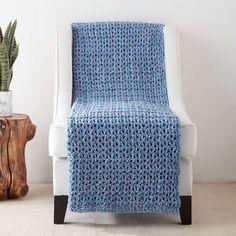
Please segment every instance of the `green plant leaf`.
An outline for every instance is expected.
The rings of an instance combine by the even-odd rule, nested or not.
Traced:
[[[9,45],[10,47],[9,43],[10,45],[9,39],[9,35],[11,28],[12,23],[10,22],[8,25],[4,35],[5,44],[6,44],[8,50],[9,52]]]
[[[1,90],[2,79],[1,70],[1,63],[0,65],[0,92]],[[1,44],[0,43],[0,45],[1,45]]]
[[[7,27],[5,32],[4,37],[8,37],[10,30],[11,30],[12,22],[10,22]]]
[[[8,91],[13,75],[13,65],[18,55],[19,49],[19,45],[17,45],[15,38],[15,32],[17,24],[17,20],[15,20],[12,25],[12,22],[9,23],[6,29],[4,36],[3,36],[1,28],[0,29],[0,91]]]
[[[0,44],[1,44],[3,37],[3,35],[1,27],[0,28]]]
[[[11,52],[9,60],[9,66],[11,69],[18,55],[19,50],[19,46],[18,44],[12,52]]]
[[[0,62],[1,72],[0,76],[1,80],[1,86],[0,90],[3,91],[8,91],[9,87],[10,86],[8,86],[11,74],[9,66],[8,50],[4,38],[0,46]]]
[[[15,50],[16,46],[17,46],[16,41],[14,36],[12,46],[12,50]]]
[[[7,82],[7,90],[9,90],[9,89],[13,75],[13,71],[11,67],[9,70],[9,78]]]
[[[14,50],[14,42],[15,36],[14,38],[15,31],[17,24],[17,20],[15,20],[11,27],[11,29],[10,29],[8,37],[9,41],[9,58],[11,58],[12,51]]]

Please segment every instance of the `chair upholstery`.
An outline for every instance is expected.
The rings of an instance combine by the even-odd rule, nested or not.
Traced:
[[[65,126],[67,117],[71,108],[72,92],[72,75],[71,48],[72,40],[70,27],[67,27],[59,29],[57,39],[57,63],[54,108],[53,124],[51,125],[49,139],[49,154],[53,156],[54,174],[54,195],[65,195],[68,193],[67,184],[67,163],[65,147],[65,137],[66,131]],[[180,120],[181,124],[181,162],[180,185],[180,195],[191,195],[192,189],[192,173],[191,158],[195,155],[197,143],[196,142],[196,126],[190,119],[187,113],[184,105],[181,84],[181,78],[179,64],[178,31],[174,28],[166,25],[164,29],[165,57],[167,88],[170,109],[175,113]]]
[[[66,129],[65,125],[63,126],[56,126],[52,125],[50,128],[50,136],[49,143],[50,141],[49,150],[50,156],[59,157],[66,157],[67,159],[66,150]],[[182,123],[181,128],[181,157],[185,158],[194,156],[196,148],[196,132],[195,125],[193,124],[189,124],[183,125]]]

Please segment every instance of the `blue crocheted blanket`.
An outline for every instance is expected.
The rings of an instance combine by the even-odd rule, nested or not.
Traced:
[[[180,205],[178,187],[180,151],[180,127],[179,120],[169,109],[165,75],[163,25],[157,24],[121,22],[101,23],[72,23],[73,43],[73,102],[68,121],[67,148],[69,163],[69,205],[71,210],[77,212],[116,212],[122,213],[141,212],[178,213]]]

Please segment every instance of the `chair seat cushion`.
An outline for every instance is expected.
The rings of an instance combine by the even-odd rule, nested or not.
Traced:
[[[78,212],[114,212],[118,213],[143,212],[154,212],[178,214],[180,205],[178,188],[179,172],[180,144],[180,121],[171,111],[165,103],[154,101],[148,99],[142,100],[131,99],[119,100],[113,98],[104,100],[98,97],[98,99],[82,102],[79,98],[74,101],[68,120],[67,143],[67,149],[69,164],[69,206],[71,211]]]
[[[66,157],[53,157],[53,189],[54,195],[67,195],[69,194],[68,189],[69,189],[68,185],[69,181],[68,172],[69,174],[68,165],[68,161]],[[180,186],[179,191],[180,195],[184,196],[188,196],[192,194],[192,161],[191,159],[181,158],[180,163],[180,177],[179,182]]]
[[[146,119],[155,119],[163,115],[167,111],[159,106],[153,103],[145,102],[116,102],[104,103],[100,102],[99,104],[92,103],[88,104],[79,104],[79,110],[77,106],[76,110],[79,112],[74,113],[77,119],[88,120],[89,117],[94,117],[94,115],[98,120],[100,115],[105,113],[113,123],[116,116],[116,114],[119,110],[122,111],[120,115],[124,120],[128,117],[134,121],[135,120],[139,119],[139,117],[145,116]],[[51,126],[49,140],[49,151],[51,156],[63,157],[67,157],[66,150],[66,126],[57,126],[53,125],[55,126]],[[196,144],[196,129],[195,124],[188,124],[187,125],[181,124],[181,156],[184,157],[192,156],[195,154]],[[90,114],[95,112],[96,114]],[[94,106],[96,108],[94,111]]]

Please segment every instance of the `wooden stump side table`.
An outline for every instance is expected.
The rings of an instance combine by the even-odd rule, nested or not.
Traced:
[[[35,136],[36,127],[31,121],[28,115],[22,114],[13,114],[12,116],[6,117],[0,117],[0,200],[17,198],[22,197],[26,195],[28,191],[26,166],[25,163],[25,144]]]

